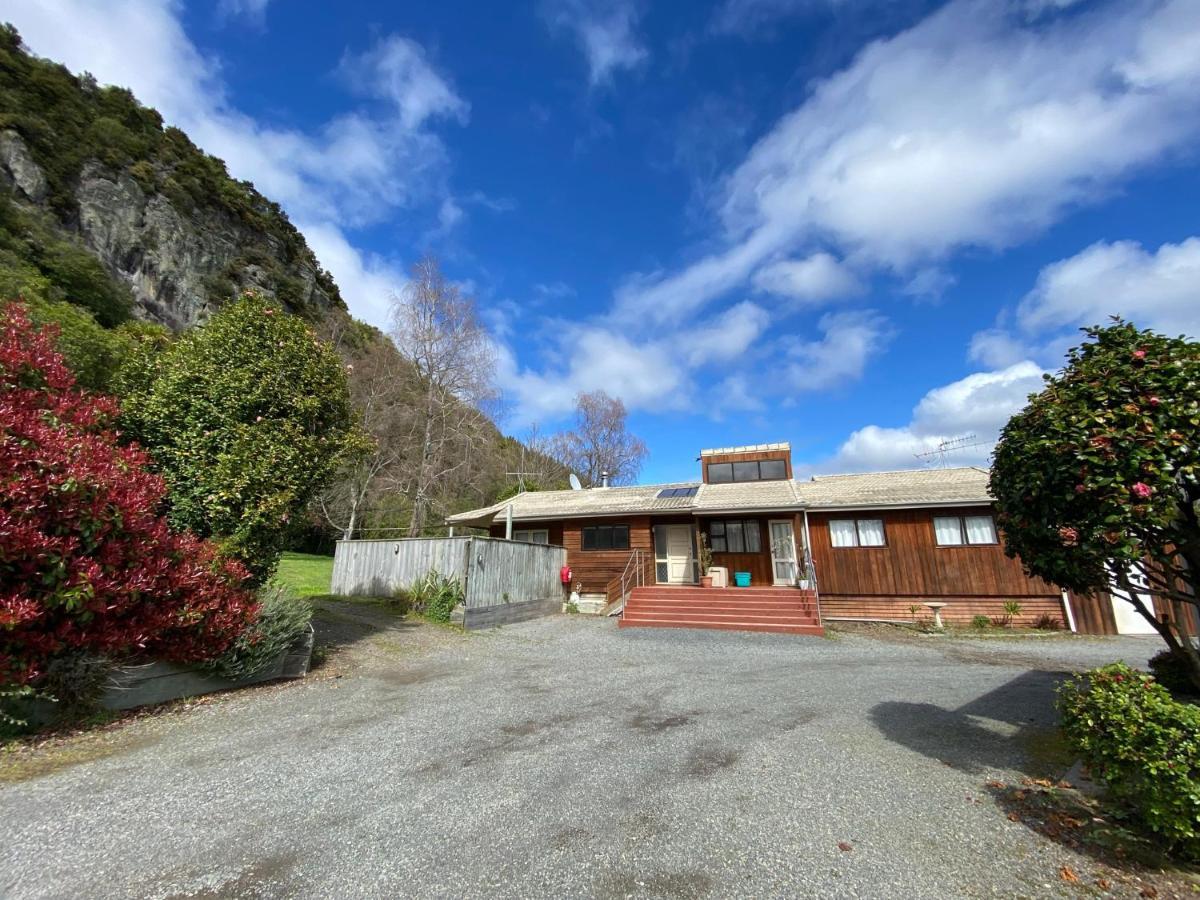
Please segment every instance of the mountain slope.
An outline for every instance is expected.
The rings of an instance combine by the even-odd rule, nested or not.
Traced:
[[[104,325],[120,319],[120,298],[127,297],[133,315],[179,330],[196,323],[240,290],[252,286],[284,303],[289,309],[314,321],[345,307],[337,287],[280,207],[246,183],[231,179],[221,161],[200,151],[179,128],[165,127],[157,111],[141,105],[127,89],[100,86],[89,76],[76,77],[64,67],[28,54],[12,26],[0,27],[0,195],[20,208],[3,214],[0,248],[20,257],[20,222],[14,238],[13,218],[35,221],[42,231],[54,226],[64,233],[59,237],[93,253],[111,280],[114,299],[104,311],[89,306]],[[41,269],[35,245],[20,261]],[[87,306],[71,291],[71,300]]]

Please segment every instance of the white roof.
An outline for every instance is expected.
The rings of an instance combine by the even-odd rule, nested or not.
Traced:
[[[681,483],[572,490],[526,492],[491,506],[448,516],[447,523],[485,527],[505,519],[505,508],[511,504],[514,521],[547,520],[632,514],[711,514],[728,512],[787,511],[806,509],[834,509],[983,504],[992,502],[987,487],[989,472],[981,467],[816,476],[808,482],[786,480],[713,484]],[[660,498],[658,494],[666,489],[697,487],[693,496]]]
[[[815,476],[809,482],[797,482],[797,493],[804,506],[811,509],[838,508],[969,504],[974,503],[985,504],[993,502],[988,489],[989,470],[977,467],[905,470],[901,471]]]
[[[786,442],[716,448],[702,449],[700,453],[701,457],[713,455],[722,455],[740,453],[746,453],[783,450],[790,451],[790,443]]]

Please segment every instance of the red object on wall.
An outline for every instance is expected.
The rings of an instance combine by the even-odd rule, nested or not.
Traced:
[[[560,570],[560,579],[562,584],[566,585],[571,583],[572,579],[572,571],[570,567],[564,565]]]

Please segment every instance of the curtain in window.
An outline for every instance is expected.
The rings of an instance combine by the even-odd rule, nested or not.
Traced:
[[[740,553],[745,552],[745,547],[743,529],[743,523],[739,521],[728,521],[726,525],[727,546],[728,552],[735,553]]]
[[[934,525],[937,544],[945,546],[957,546],[963,543],[959,517],[934,517]]]
[[[882,520],[874,519],[863,519],[858,521],[858,535],[860,545],[876,547],[885,545],[884,525]]]
[[[834,547],[852,547],[858,545],[854,520],[831,520],[830,525],[831,540]]]
[[[761,551],[761,543],[759,522],[755,520],[749,520],[744,523],[744,531],[746,548],[747,552],[757,553]]]
[[[986,516],[969,516],[964,519],[965,527],[968,543],[973,544],[990,544],[998,542],[994,522],[991,515]]]

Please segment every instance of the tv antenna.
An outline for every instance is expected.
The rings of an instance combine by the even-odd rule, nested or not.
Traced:
[[[516,477],[518,486],[518,493],[524,493],[526,490],[525,478],[533,478],[539,473],[525,471],[525,467],[526,448],[522,443],[520,463],[518,467],[518,471],[512,471],[504,473],[508,477]]]
[[[930,450],[913,455],[925,465],[934,468],[948,468],[951,456],[971,449],[988,446],[987,442],[978,440],[977,434],[972,433],[940,441],[936,447]]]

